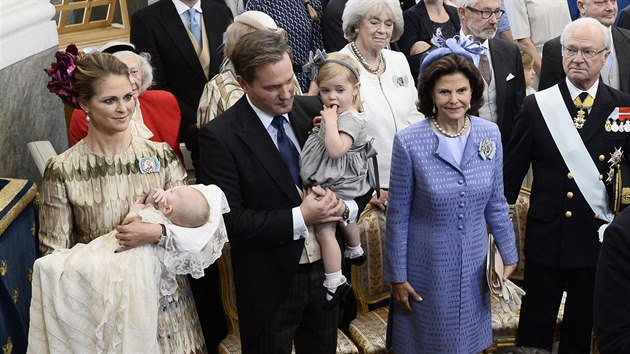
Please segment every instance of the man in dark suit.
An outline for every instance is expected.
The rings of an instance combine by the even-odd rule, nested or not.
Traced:
[[[182,115],[180,127],[180,137],[183,137],[187,127],[196,123],[196,114],[203,88],[210,78],[217,74],[224,56],[219,48],[223,41],[223,34],[232,20],[232,14],[228,7],[212,0],[161,0],[132,14],[130,40],[140,52],[147,52],[151,54],[151,63],[154,69],[154,88],[167,90],[173,93],[179,103]],[[195,20],[201,31],[201,43],[197,43],[191,34],[188,9],[195,9]]]
[[[330,0],[326,6],[324,7],[322,27],[324,44],[326,51],[330,53],[338,51],[349,43],[343,34],[342,25],[342,16],[347,0]]]
[[[599,353],[604,354],[630,353],[630,298],[630,247],[630,208],[626,208],[622,213],[618,215],[605,231],[603,243],[600,252],[597,268],[594,292],[594,327]]]
[[[630,93],[630,57],[628,54],[630,51],[630,31],[613,26],[617,13],[617,1],[577,0],[577,5],[582,17],[590,17],[594,18],[609,29],[609,35],[612,35],[612,43],[611,54],[602,69],[601,74],[603,81],[607,85],[625,92]],[[562,65],[562,49],[559,36],[546,42],[543,47],[543,51],[540,78],[538,90],[546,89],[556,84],[565,77],[565,72]]]
[[[154,88],[168,90],[177,98],[181,112],[181,120],[179,130],[180,140],[185,141],[189,150],[196,151],[196,114],[200,98],[207,80],[218,72],[223,56],[219,48],[222,43],[223,34],[232,19],[231,11],[226,6],[218,4],[224,0],[161,0],[134,13],[132,19],[130,38],[140,52],[148,52],[151,56],[151,63],[154,69]],[[212,265],[205,270],[205,276],[199,279],[189,278],[206,343],[209,353],[216,353],[219,342],[227,335],[227,327],[220,300],[219,279],[217,265]],[[189,8],[194,10],[194,19],[198,25],[200,43],[190,28]],[[192,133],[185,135],[187,127],[192,127]]]
[[[315,188],[317,192],[303,196],[295,152],[301,149],[312,126],[312,119],[321,112],[322,102],[316,97],[294,96],[294,81],[289,47],[285,37],[278,33],[254,32],[242,37],[232,56],[237,78],[246,95],[227,111],[200,129],[200,182],[206,184],[213,183],[221,187],[227,197],[231,211],[224,216],[231,245],[237,307],[239,313],[240,335],[243,353],[290,353],[292,340],[297,353],[334,353],[336,349],[338,314],[337,307],[330,311],[322,311],[326,294],[323,285],[324,276],[319,247],[310,229],[310,225],[341,219],[342,213],[347,218],[349,209],[346,202],[338,201],[332,191]],[[368,194],[362,204],[371,198]]]
[[[461,26],[461,35],[472,35],[475,40],[479,41],[486,50],[486,60],[480,56],[475,57],[475,62],[482,72],[486,84],[484,92],[484,104],[478,113],[480,117],[493,121],[499,126],[502,138],[503,146],[507,146],[514,124],[514,120],[520,109],[522,101],[525,95],[525,81],[520,52],[517,46],[509,42],[494,38],[498,27],[499,19],[497,15],[503,16],[499,0],[463,0],[458,10]],[[482,68],[484,59],[487,64],[486,69]],[[488,73],[484,75],[484,70]]]
[[[625,30],[630,30],[630,6],[626,6],[626,7],[622,9],[619,13],[617,25],[620,28],[627,29]]]
[[[630,148],[630,133],[618,128],[623,122],[615,116],[615,107],[630,105],[630,95],[611,88],[602,82],[599,73],[607,58],[611,42],[609,31],[594,18],[581,18],[567,25],[562,33],[563,61],[566,78],[550,88],[524,98],[522,109],[516,119],[513,135],[507,148],[504,173],[506,198],[511,205],[515,202],[523,179],[531,163],[533,167],[533,182],[526,228],[524,285],[526,292],[521,309],[517,341],[519,345],[551,350],[557,315],[563,292],[567,293],[560,339],[559,353],[590,353],[593,307],[593,285],[600,246],[598,229],[614,217],[608,203],[612,185],[608,175],[612,165],[609,161],[618,148],[625,154]]]

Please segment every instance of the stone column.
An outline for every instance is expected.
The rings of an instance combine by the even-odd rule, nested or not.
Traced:
[[[1,0],[0,5],[0,143],[0,177],[29,179],[37,182],[41,180],[40,176],[26,146],[29,141],[49,140],[59,154],[67,149],[67,132],[62,101],[55,95],[49,93],[47,87],[48,77],[43,70],[54,61],[54,55],[58,49],[57,25],[52,19],[55,13],[53,5],[47,0]]]

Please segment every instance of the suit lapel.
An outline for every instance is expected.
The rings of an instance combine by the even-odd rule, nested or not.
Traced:
[[[258,117],[247,101],[246,95],[237,102],[237,117],[240,121],[241,130],[237,133],[243,141],[261,163],[264,168],[284,193],[294,202],[299,204],[301,199],[285,163],[276,146]]]
[[[508,68],[505,63],[504,53],[495,46],[496,44],[494,39],[489,39],[489,47],[491,54],[492,64],[494,73],[494,77],[497,107],[497,126],[502,127],[503,123],[503,119],[505,112],[505,105],[506,83],[505,79],[507,78],[508,72],[506,72]]]
[[[466,165],[470,162],[473,157],[477,155],[479,148],[479,144],[480,140],[479,131],[478,127],[471,122],[471,126],[469,136],[467,140],[462,159],[461,165],[463,170]]]
[[[198,59],[197,54],[189,38],[184,25],[172,1],[159,1],[162,7],[162,16],[158,20],[162,25],[173,41],[178,49],[182,54],[188,64],[193,68],[194,72],[202,77],[205,82],[206,78],[200,63]]]
[[[620,86],[620,90],[624,92],[630,92],[630,56],[627,51],[630,49],[630,39],[626,36],[614,25],[611,30],[615,51],[616,58],[618,63],[619,73]]]
[[[469,133],[461,160],[461,164],[458,165],[447,146],[441,143],[441,139],[437,138],[438,142],[436,153],[438,157],[450,165],[462,175],[465,167],[478,152],[480,139],[478,129],[471,123],[470,131]],[[429,124],[429,129],[432,129],[430,123]]]
[[[442,144],[442,140],[438,137],[436,137],[438,144],[436,152],[437,156],[452,167],[453,168],[459,172],[462,173],[461,169],[460,168],[451,153],[446,144]],[[429,129],[433,129],[429,125]]]

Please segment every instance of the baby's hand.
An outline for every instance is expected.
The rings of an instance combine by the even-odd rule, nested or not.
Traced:
[[[162,202],[162,203],[167,204],[167,194],[165,190],[161,188],[152,188],[150,195],[147,198],[147,204],[154,204]]]

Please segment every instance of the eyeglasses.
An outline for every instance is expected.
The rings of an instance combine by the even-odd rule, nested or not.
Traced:
[[[505,11],[501,9],[497,9],[493,11],[491,10],[480,10],[466,5],[466,9],[473,12],[480,14],[483,19],[487,19],[491,17],[491,15],[495,15],[497,19],[501,18],[505,13]]]
[[[580,48],[568,47],[562,46],[563,50],[567,57],[572,57],[576,56],[579,52],[581,52],[583,57],[587,59],[591,59],[595,57],[597,55],[608,49],[605,48],[598,51],[594,49],[590,48]]]

